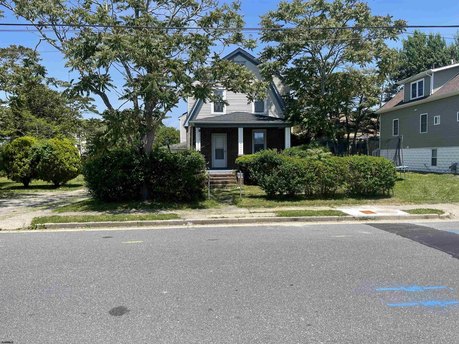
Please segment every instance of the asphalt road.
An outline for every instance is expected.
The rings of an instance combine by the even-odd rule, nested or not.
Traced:
[[[459,260],[446,253],[393,233],[367,225],[342,224],[296,226],[174,229],[154,230],[0,234],[0,343],[185,343],[258,343],[262,344],[311,343],[417,343],[459,343]],[[459,230],[459,223],[425,224],[438,229],[438,233]]]

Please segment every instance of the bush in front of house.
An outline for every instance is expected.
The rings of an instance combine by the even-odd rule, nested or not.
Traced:
[[[354,195],[369,196],[382,195],[387,194],[392,190],[395,185],[396,179],[396,169],[392,162],[382,157],[360,156],[351,156],[349,157],[342,158],[346,163],[348,171],[346,180],[348,193]]]
[[[326,158],[333,156],[328,148],[328,147],[316,145],[302,145],[300,146],[296,146],[285,149],[282,154],[289,156],[301,158],[312,158],[320,160]]]
[[[69,139],[59,139],[55,138],[53,139],[45,140],[38,143],[33,147],[33,163],[37,178],[47,182],[51,182],[57,187],[78,176],[81,169],[81,161],[78,149],[73,144]]]
[[[112,151],[106,151],[102,153],[87,157],[83,167],[83,172],[86,182],[88,188],[93,197],[99,200],[112,202],[115,201],[124,201],[137,200],[141,198],[141,193],[145,178],[145,156],[137,150],[117,149]]]
[[[33,161],[33,147],[39,141],[35,138],[30,136],[23,136],[15,139],[11,142],[5,145],[3,149],[3,161],[4,169],[8,178],[16,182],[20,182],[27,188],[34,177],[36,177]]]
[[[256,183],[254,179],[251,175],[249,169],[249,167],[257,157],[256,154],[250,154],[246,155],[242,155],[236,159],[236,163],[238,170],[242,172],[244,176],[244,184],[249,185],[255,185]]]
[[[330,197],[342,192],[354,195],[370,196],[388,193],[394,187],[396,178],[395,167],[388,159],[365,156],[342,157],[324,156],[314,156],[306,158],[295,157],[267,150],[254,154],[244,165],[258,186],[264,190],[268,197],[303,194],[308,197]]]
[[[190,202],[202,200],[205,196],[206,168],[205,160],[202,154],[194,151],[187,151],[172,153],[167,150],[161,149],[156,149],[151,153],[147,162],[145,174],[148,187],[151,198],[158,201],[183,202]]]
[[[189,151],[173,153],[163,149],[156,149],[148,156],[136,150],[118,149],[90,156],[85,161],[83,170],[87,185],[92,195],[97,199],[110,202],[118,201],[147,200],[175,202],[186,202],[202,200],[205,196],[205,184],[206,178],[204,157],[198,152]]]

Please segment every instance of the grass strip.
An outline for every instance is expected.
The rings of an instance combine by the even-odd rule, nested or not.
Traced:
[[[403,210],[403,211],[410,214],[426,214],[430,215],[432,214],[443,215],[444,213],[444,211],[439,209],[425,208],[415,208],[417,209],[413,209]]]
[[[281,217],[300,217],[321,216],[346,216],[347,214],[337,210],[282,210],[280,211],[276,211],[276,216]]]
[[[111,214],[101,215],[84,215],[64,216],[60,216],[56,215],[52,216],[35,217],[32,221],[31,225],[33,226],[48,223],[76,223],[99,222],[110,222],[133,221],[145,221],[164,220],[168,220],[179,219],[180,217],[176,214],[170,213],[172,214],[117,214],[109,215]]]

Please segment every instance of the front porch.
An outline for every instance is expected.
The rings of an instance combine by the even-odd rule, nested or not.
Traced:
[[[217,170],[232,170],[236,169],[235,161],[240,156],[248,154],[252,154],[263,149],[271,149],[282,150],[290,147],[291,138],[290,133],[290,127],[254,127],[229,127],[224,128],[212,127],[194,127],[194,148],[202,153],[207,161],[208,169]]]

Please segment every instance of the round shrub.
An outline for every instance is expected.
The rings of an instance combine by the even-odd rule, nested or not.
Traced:
[[[118,149],[113,151],[107,151],[102,154],[88,157],[83,166],[83,171],[87,186],[93,196],[97,199],[105,201],[122,201],[137,200],[141,198],[141,193],[145,178],[145,155],[135,150]]]
[[[37,178],[38,178],[44,181],[51,182],[56,186],[62,185],[79,175],[81,168],[81,161],[78,150],[69,139],[61,139],[53,138],[42,142],[34,147],[34,161]]]
[[[321,159],[311,158],[305,159],[307,178],[307,183],[305,189],[305,194],[309,195],[330,196],[335,195],[337,191],[343,187],[346,180],[347,168],[342,158],[336,157],[330,157]]]
[[[202,154],[194,151],[188,151],[173,153],[163,149],[156,149],[150,154],[146,168],[146,176],[150,197],[155,200],[161,201],[184,202],[197,201],[205,198],[205,186],[206,176],[205,171],[206,167],[205,160]]]
[[[353,156],[344,158],[346,162],[348,170],[347,177],[347,188],[349,193],[355,195],[367,196],[382,195],[389,193],[395,185],[396,179],[396,169],[392,162],[382,157],[360,156]]]
[[[14,181],[22,183],[27,188],[34,177],[35,179],[35,171],[33,163],[33,147],[37,142],[36,138],[29,136],[24,136],[14,140],[10,143],[6,144],[3,150],[3,164],[8,178]]]

